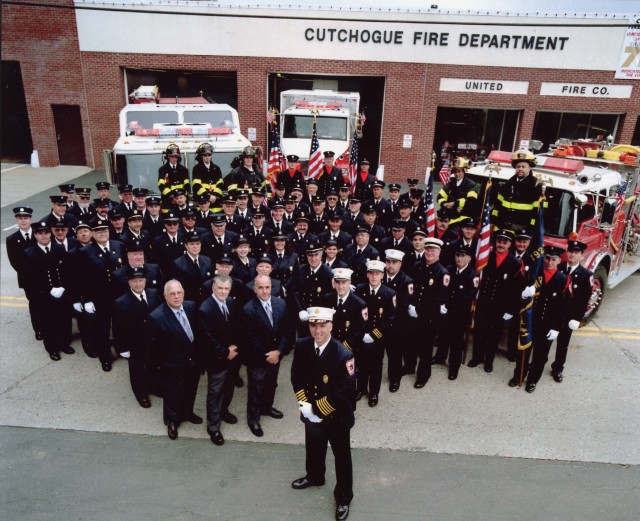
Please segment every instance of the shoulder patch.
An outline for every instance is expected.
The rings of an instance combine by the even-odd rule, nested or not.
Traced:
[[[414,287],[413,283],[409,283],[407,287],[408,293],[409,295],[413,295],[414,291]]]
[[[362,314],[363,319],[366,321],[368,320],[368,308],[364,307],[361,312]]]
[[[450,280],[450,276],[451,275],[447,274],[443,276],[443,286],[447,287],[449,284]]]
[[[354,358],[352,358],[346,362],[346,368],[349,375],[352,376],[355,374],[355,362]]]

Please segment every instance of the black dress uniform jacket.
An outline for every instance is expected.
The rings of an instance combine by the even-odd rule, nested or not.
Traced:
[[[214,276],[214,268],[212,260],[204,255],[198,255],[198,265],[196,265],[189,255],[185,254],[174,261],[171,273],[171,277],[181,282],[185,293],[185,299],[200,303],[209,295],[203,294],[201,286],[204,281]]]
[[[335,290],[323,296],[320,305],[326,307],[334,309],[336,312],[333,317],[333,323],[332,336],[340,341],[351,351],[355,353],[359,350],[365,330],[366,322],[366,303],[352,291],[348,294],[347,298],[343,300],[342,305],[338,305],[338,296]]]
[[[315,273],[311,273],[310,265],[306,264],[301,266],[294,273],[287,283],[285,287],[294,309],[297,313],[310,307],[319,305],[323,294],[328,293],[332,290],[332,285],[333,275],[330,269],[324,264],[320,264]]]
[[[352,278],[353,285],[364,283],[367,279],[367,261],[372,260],[376,260],[380,258],[379,252],[371,244],[367,244],[360,254],[358,254],[359,246],[355,243],[346,247],[341,256],[341,260],[347,264],[353,271]]]
[[[17,274],[18,283],[18,287],[24,288],[25,277],[24,252],[26,249],[36,244],[33,231],[30,231],[29,240],[26,240],[23,233],[20,230],[6,237],[6,248],[10,264]]]
[[[153,289],[161,294],[163,293],[165,279],[158,265],[150,263],[144,263],[143,268],[145,269],[146,279],[146,283],[145,290]],[[112,280],[114,289],[113,292],[114,298],[117,298],[130,289],[126,272],[128,265],[125,265],[113,272]]]

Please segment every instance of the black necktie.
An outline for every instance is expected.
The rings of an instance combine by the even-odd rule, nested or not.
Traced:
[[[50,251],[48,246],[46,246],[45,249],[45,253],[48,254],[49,252]]]
[[[148,304],[146,300],[145,299],[143,294],[141,294],[140,297],[140,301],[146,306],[148,306]]]
[[[29,233],[26,233],[25,236],[24,235],[26,241],[29,241],[30,240],[30,236]]]
[[[283,254],[279,253],[281,254],[278,254],[278,259],[281,260],[283,259]]]
[[[357,251],[357,255],[361,255],[363,253],[361,249],[358,249]]]
[[[341,310],[343,306],[343,302],[342,298],[339,298],[338,301],[338,305],[336,311],[337,311]]]
[[[375,297],[376,294],[374,290],[371,290],[370,292],[370,296],[373,297]]]
[[[277,234],[280,234],[280,225],[278,222],[276,225],[276,230]]]
[[[109,253],[109,252],[108,248],[104,247],[103,250],[106,255],[110,254]]]
[[[218,243],[220,246],[224,246],[223,245],[222,239],[218,237]]]
[[[320,348],[318,347],[315,348],[316,352],[316,355],[319,356],[320,356]]]
[[[193,262],[196,267],[199,268],[199,266],[198,259],[194,259]]]
[[[176,242],[176,238],[175,237],[171,237],[171,241],[173,245],[174,244],[175,246]]]

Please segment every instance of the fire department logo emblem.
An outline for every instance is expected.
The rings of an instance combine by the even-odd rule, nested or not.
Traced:
[[[346,362],[346,368],[348,372],[349,375],[354,375],[355,371],[355,362],[353,358]]]

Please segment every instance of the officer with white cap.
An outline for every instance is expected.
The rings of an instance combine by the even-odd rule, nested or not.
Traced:
[[[292,488],[298,490],[314,486],[322,486],[325,482],[325,463],[327,443],[331,445],[335,460],[336,484],[334,492],[337,520],[346,520],[349,514],[349,506],[353,497],[353,476],[350,443],[350,431],[354,424],[354,401],[356,389],[355,359],[351,351],[332,336],[334,310],[326,307],[313,307],[307,308],[311,337],[301,338],[296,342],[291,371],[292,386],[300,407],[301,419],[305,425],[306,475],[292,482]]]

